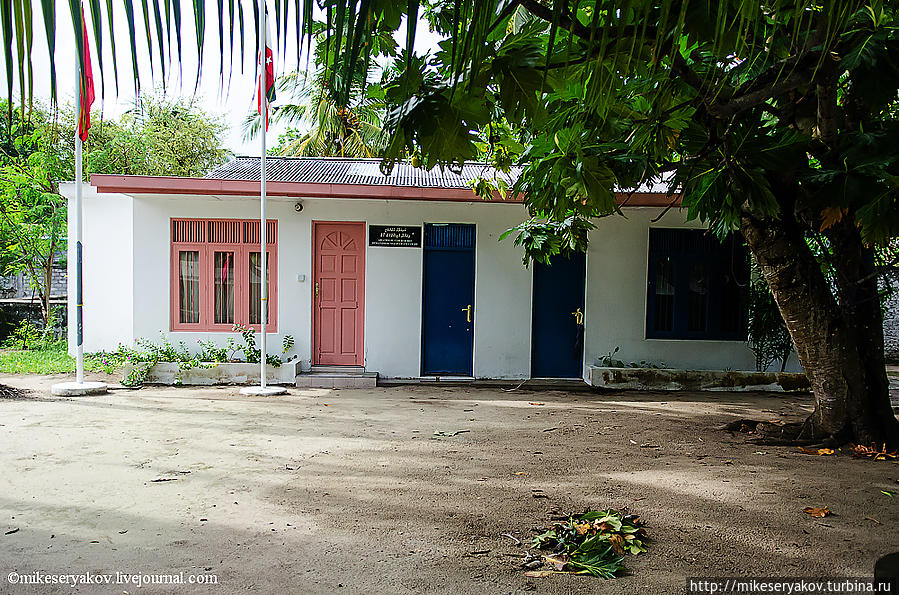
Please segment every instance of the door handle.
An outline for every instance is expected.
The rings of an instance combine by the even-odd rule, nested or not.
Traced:
[[[466,322],[471,323],[472,321],[471,317],[472,311],[472,307],[470,304],[466,307],[461,309],[462,312],[466,312]]]
[[[581,309],[580,307],[575,310],[577,311],[570,313],[575,317],[575,321],[577,325],[583,325],[584,323],[584,314]]]

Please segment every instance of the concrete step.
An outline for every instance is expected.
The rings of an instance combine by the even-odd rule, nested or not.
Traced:
[[[297,375],[295,383],[296,387],[303,388],[335,388],[339,389],[358,388],[373,388],[377,387],[378,381],[378,372],[330,372],[314,370],[310,372]]]
[[[366,373],[364,366],[348,366],[312,365],[310,372],[313,373],[329,373],[353,375],[358,375]]]

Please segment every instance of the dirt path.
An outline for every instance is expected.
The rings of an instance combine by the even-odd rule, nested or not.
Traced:
[[[8,572],[215,574],[218,586],[80,586],[74,593],[520,593],[682,593],[686,576],[869,576],[877,556],[899,549],[899,495],[891,499],[880,490],[899,491],[899,465],[801,454],[796,449],[757,446],[714,429],[734,417],[799,418],[811,404],[807,397],[723,393],[691,394],[615,394],[530,392],[432,386],[349,390],[294,390],[284,399],[249,399],[232,388],[194,389],[149,388],[97,397],[62,400],[48,396],[53,378],[5,377],[0,382],[31,389],[42,399],[0,400],[0,593],[74,592],[70,587],[26,587],[7,584]],[[568,576],[528,579],[512,566],[521,549],[504,532],[526,541],[552,514],[590,507],[628,507],[649,522],[651,551],[626,561],[633,574],[613,581]],[[801,512],[805,506],[829,506],[836,516],[816,520]]]

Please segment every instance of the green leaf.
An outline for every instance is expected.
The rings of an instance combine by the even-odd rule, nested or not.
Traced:
[[[163,91],[167,83],[167,72],[166,74],[167,62],[164,53],[164,43],[165,37],[163,31],[163,22],[158,1],[152,3],[153,6],[157,43],[156,42],[159,63],[161,70]]]
[[[56,23],[55,0],[41,0],[42,12],[48,46],[49,54],[51,102],[51,106],[55,106],[57,102],[56,65],[55,58],[56,39],[55,35],[56,31]],[[7,65],[8,79],[11,79],[9,57],[7,56]],[[0,15],[2,15],[2,8],[0,8]],[[11,90],[11,81],[9,84]]]
[[[140,91],[139,71],[137,61],[137,50],[135,24],[135,16],[132,0],[123,0],[124,4],[128,27],[132,66],[135,95],[138,95]],[[176,27],[180,28],[180,14],[176,11]],[[175,0],[177,6],[178,0]]]
[[[106,0],[107,12],[108,28],[110,43],[110,47],[115,48],[116,47],[114,35],[114,23],[113,0]],[[117,61],[117,51],[114,50],[111,52],[113,65],[113,71],[116,93],[118,96],[119,90],[118,72]],[[168,14],[168,0],[166,0],[166,9]]]
[[[194,20],[197,46],[198,66],[197,75],[195,81],[194,93],[197,90],[202,73],[204,43],[205,37],[205,0],[193,0]]]
[[[15,21],[17,60],[19,76],[19,81],[21,108],[22,113],[25,114],[25,105],[27,90],[25,79],[25,70],[23,67],[26,61],[25,56],[25,42],[24,5],[24,0],[13,0],[13,4]]]
[[[181,29],[182,25],[181,0],[171,0],[172,4],[172,15],[175,25],[175,29],[176,41],[179,65],[179,79],[181,78],[183,53],[182,52],[182,46]],[[241,17],[241,55],[243,58],[243,34],[242,19]],[[242,11],[241,10],[240,15],[242,17]]]

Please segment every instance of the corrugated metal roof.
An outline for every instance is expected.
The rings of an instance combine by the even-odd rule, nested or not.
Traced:
[[[397,163],[389,175],[384,175],[380,169],[381,160],[376,159],[319,158],[313,157],[276,157],[268,156],[266,160],[267,181],[282,182],[369,185],[426,188],[469,188],[468,182],[478,177],[492,177],[494,173],[503,178],[511,185],[520,174],[521,167],[513,167],[509,175],[499,172],[484,163],[465,163],[459,171],[453,171],[448,168],[426,170],[404,163]],[[260,176],[259,157],[240,156],[208,173],[205,178],[228,180],[258,180]]]

